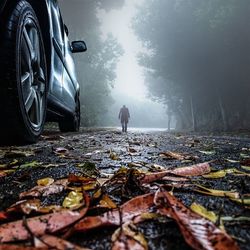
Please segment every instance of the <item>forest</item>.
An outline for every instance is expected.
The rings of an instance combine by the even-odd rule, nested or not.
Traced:
[[[139,62],[144,66],[147,79],[147,85],[153,98],[161,100],[166,104],[169,115],[174,117],[177,121],[177,129],[199,131],[226,131],[246,129],[250,128],[250,101],[249,97],[250,89],[250,77],[249,73],[250,57],[248,52],[250,47],[250,31],[248,27],[250,20],[250,2],[246,0],[169,0],[149,0],[144,2],[143,7],[138,11],[138,15],[134,19],[134,29],[147,49],[147,53],[139,54]]]

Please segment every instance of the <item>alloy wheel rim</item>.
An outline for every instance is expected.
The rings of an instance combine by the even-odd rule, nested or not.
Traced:
[[[26,114],[30,123],[35,130],[39,130],[43,122],[45,109],[46,87],[46,80],[45,73],[46,69],[44,57],[40,35],[36,26],[32,19],[28,18],[25,23],[22,31],[21,42],[21,79],[21,87],[23,100]]]

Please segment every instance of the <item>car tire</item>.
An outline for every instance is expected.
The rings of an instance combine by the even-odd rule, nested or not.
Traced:
[[[45,120],[47,104],[47,77],[46,58],[42,35],[38,20],[32,7],[26,0],[21,0],[16,2],[9,11],[7,16],[3,22],[4,26],[1,33],[0,43],[1,47],[0,52],[0,113],[1,120],[0,125],[0,142],[20,142],[31,143],[36,142],[43,130]]]
[[[80,128],[80,116],[81,118],[80,109],[80,103],[79,96],[76,101],[76,106],[74,114],[70,117],[65,118],[59,121],[59,128],[61,132],[78,132]]]

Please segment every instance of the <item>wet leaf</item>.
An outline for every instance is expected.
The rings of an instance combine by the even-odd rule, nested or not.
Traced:
[[[62,180],[58,180],[51,184],[46,186],[41,186],[39,185],[34,187],[28,191],[22,192],[19,196],[21,199],[27,197],[35,197],[46,196],[52,194],[59,193],[61,192],[67,187],[68,181],[67,179],[60,179]]]
[[[31,168],[40,166],[42,164],[36,161],[32,161],[34,162],[31,162],[20,165],[20,168],[26,168],[31,167]]]
[[[169,174],[172,174],[182,176],[198,176],[203,175],[210,172],[211,170],[209,163],[205,162],[205,163],[196,164],[188,167],[183,167],[177,168],[173,170],[167,170],[160,172],[158,172],[147,174],[141,179],[141,183],[148,183],[156,181],[156,180],[160,180],[165,176]]]
[[[32,151],[24,151],[16,150],[13,150],[5,152],[4,157],[5,158],[17,158],[26,157],[33,156],[36,154]]]
[[[250,158],[250,155],[243,153],[241,153],[240,156],[241,158],[245,158],[246,159]]]
[[[193,212],[189,209],[184,206],[181,202],[167,192],[157,192],[155,200],[156,203],[159,207],[159,211],[163,214],[170,214],[172,218],[176,221],[184,237],[186,242],[193,248],[198,250],[202,249],[217,250],[215,249],[226,250],[228,249],[233,250],[239,250],[239,249],[235,241],[226,233],[218,228],[210,221]]]
[[[46,247],[50,249],[63,250],[69,249],[80,250],[88,250],[88,248],[83,248],[65,240],[51,235],[45,235],[40,238],[35,238],[34,243],[36,248]]]
[[[111,199],[107,194],[104,194],[102,197],[101,201],[100,199],[100,207],[102,207],[112,209],[116,208],[117,206]]]
[[[64,200],[62,205],[64,208],[75,209],[79,208],[79,204],[80,206],[83,199],[83,194],[79,192],[71,191],[68,195]]]
[[[37,185],[42,186],[47,186],[52,184],[53,182],[54,184],[54,179],[49,177],[48,177],[46,178],[45,178],[37,180]]]
[[[233,163],[238,163],[239,161],[238,160],[226,159],[228,162]]]
[[[230,198],[231,200],[241,204],[244,205],[250,206],[250,198],[246,199],[242,198],[243,199],[237,198]]]
[[[109,157],[111,158],[109,159],[115,160],[119,160],[119,156],[114,152],[111,152]]]
[[[245,170],[250,171],[250,166],[241,166],[241,168]]]
[[[219,170],[221,171],[212,172],[206,175],[203,175],[204,178],[222,178],[226,176],[227,172],[224,170]]]
[[[43,206],[41,205],[41,201],[37,199],[34,199],[30,200],[26,200],[20,201],[15,204],[14,204],[9,208],[7,210],[8,213],[16,212],[16,213],[21,211],[24,214],[30,214],[31,212],[48,213],[62,210],[62,208],[63,207],[54,205],[48,206]]]
[[[194,160],[198,157],[195,157],[188,155],[180,153],[169,151],[161,153],[160,152],[160,157],[164,158],[165,159],[174,159],[182,161],[185,160]]]
[[[232,222],[236,221],[237,222],[250,222],[250,217],[241,216],[239,217],[223,216],[222,218],[221,216],[221,220],[224,222]]]
[[[83,164],[78,164],[77,167],[81,168],[81,170],[89,176],[91,176],[95,177],[99,175],[100,173],[101,172],[97,169],[95,164],[91,162],[86,162]]]
[[[212,155],[216,154],[216,151],[214,150],[210,150],[212,151],[198,151],[201,153],[207,155]]]
[[[226,197],[236,199],[240,198],[239,197],[239,193],[237,192],[232,191],[228,191],[212,189],[207,188],[201,185],[196,184],[195,186],[196,186],[200,189],[194,189],[194,191],[205,194],[213,196],[222,197]]]
[[[134,198],[123,204],[120,208],[120,210],[116,209],[110,211],[98,216],[93,216],[85,217],[74,226],[74,231],[79,232],[85,232],[89,230],[94,229],[101,227],[108,226],[118,226],[122,224],[123,223],[128,222],[141,215],[141,214],[148,213],[153,206],[154,208],[154,193],[150,193],[150,194],[141,195]]]
[[[124,250],[129,249],[146,250],[148,249],[148,245],[146,239],[145,239],[143,234],[139,232],[134,224],[130,223],[126,223],[121,227],[123,228],[118,228],[113,234],[111,239],[113,243],[112,250]]]
[[[190,207],[190,209],[194,212],[195,212],[205,218],[213,222],[213,224],[214,222],[215,224],[218,219],[218,218],[214,212],[213,211],[209,211],[204,207],[201,205],[197,203],[192,203]]]
[[[70,174],[68,177],[69,182],[73,182],[86,183],[96,181],[96,178],[81,176],[77,176],[73,174]]]
[[[44,235],[48,233],[50,234],[55,233],[63,229],[82,218],[86,213],[88,209],[89,205],[89,197],[85,194],[84,198],[86,206],[78,212],[76,211],[66,210],[49,214],[34,217],[26,219],[26,223],[32,232],[32,234],[38,237]],[[25,240],[31,238],[31,236],[27,229],[24,225],[23,220],[16,221],[0,225],[0,242],[3,243]]]

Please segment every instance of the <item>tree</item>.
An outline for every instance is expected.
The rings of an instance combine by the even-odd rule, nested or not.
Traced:
[[[247,25],[250,20],[249,12],[250,8],[250,1],[244,0],[147,0],[134,20],[133,25],[135,31],[147,49],[147,53],[139,55],[139,61],[151,77],[147,77],[148,81],[148,87],[154,97],[164,100],[170,112],[176,116],[177,124],[180,129],[205,130],[230,130],[234,128],[249,128],[250,124],[249,100],[248,95],[250,88],[249,80],[250,75],[248,68],[250,64],[250,58],[246,52],[250,50],[250,32]]]
[[[90,1],[64,0],[61,3],[61,8],[64,15],[65,23],[69,26],[70,36],[71,40],[85,40],[87,44],[88,50],[86,54],[82,55],[76,55],[75,58],[79,82],[81,86],[81,91],[80,95],[81,99],[81,105],[82,125],[87,126],[93,126],[98,124],[99,122],[100,115],[107,111],[107,107],[112,103],[112,99],[110,95],[110,90],[114,84],[116,64],[123,51],[115,38],[110,35],[109,34],[105,40],[101,37],[100,23],[97,16],[97,10],[100,8],[105,8],[106,10],[122,6],[123,0],[116,1],[106,0],[103,1],[97,0]]]

